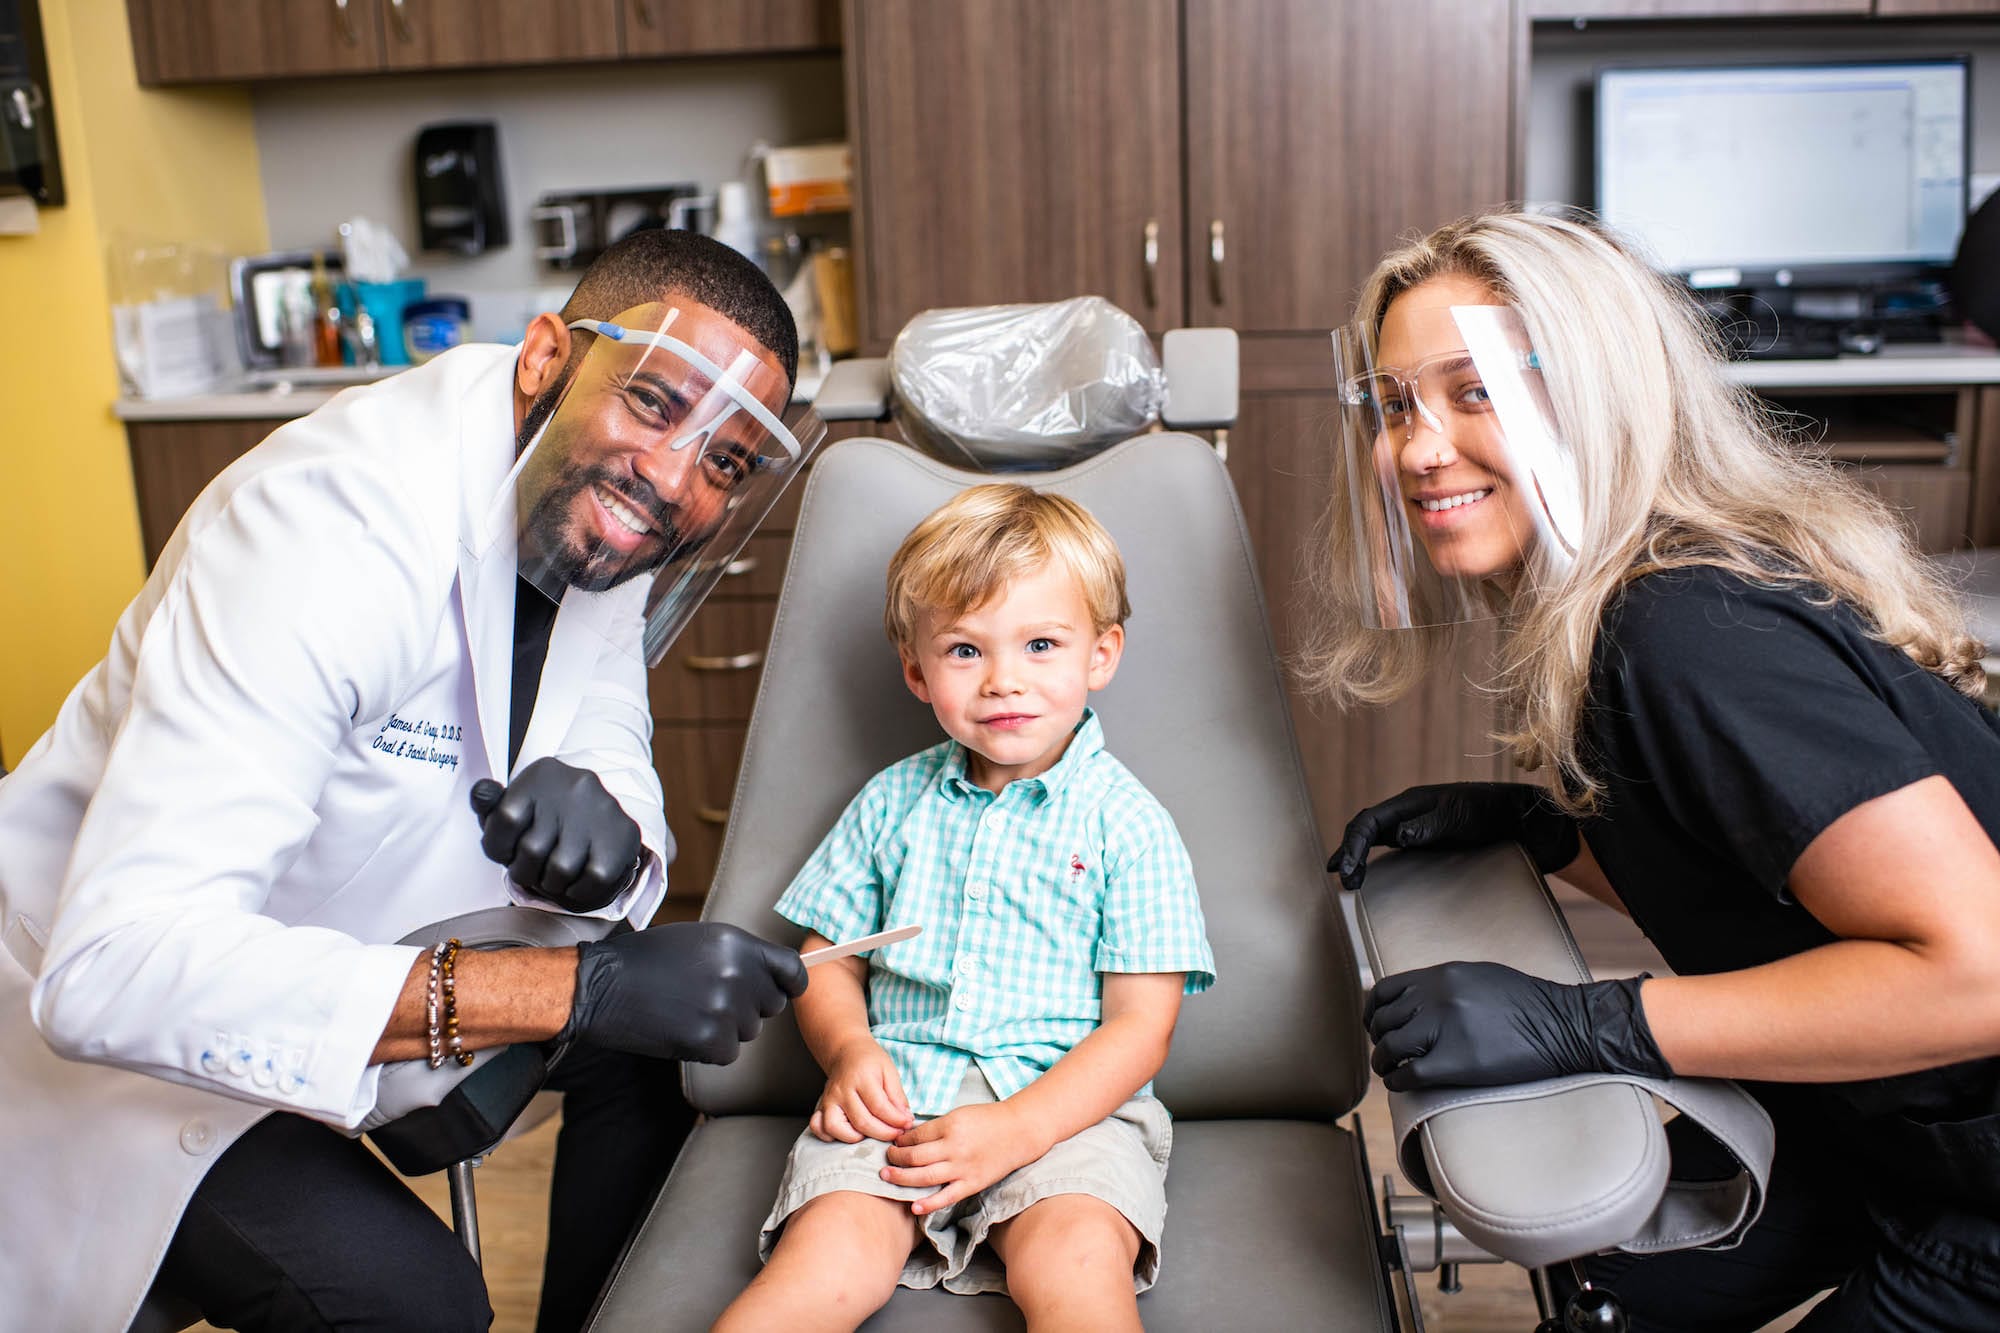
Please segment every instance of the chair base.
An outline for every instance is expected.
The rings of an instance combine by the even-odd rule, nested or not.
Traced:
[[[1226,1328],[1395,1329],[1392,1309],[1376,1244],[1365,1173],[1353,1135],[1331,1124],[1269,1120],[1176,1122],[1160,1283],[1140,1300],[1141,1319],[1152,1333],[1207,1333]],[[756,1236],[777,1189],[786,1153],[803,1125],[793,1117],[738,1116],[707,1120],[696,1129],[599,1304],[590,1327],[596,1333],[706,1328],[757,1273]],[[957,1330],[1021,1330],[1014,1304],[1004,1298],[901,1289],[865,1327],[869,1333],[952,1333]]]

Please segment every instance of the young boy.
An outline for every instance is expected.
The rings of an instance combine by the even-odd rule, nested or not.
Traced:
[[[760,1244],[768,1266],[717,1323],[717,1330],[853,1329],[887,1301],[897,1285],[1011,1293],[1032,1328],[1140,1329],[1135,1297],[1156,1279],[1171,1121],[1149,1087],[1166,1056],[1182,996],[1213,984],[1213,965],[1188,857],[1169,815],[1109,752],[1086,696],[1110,682],[1122,654],[1127,607],[1122,559],[1107,532],[1076,502],[1014,484],[972,487],[919,524],[890,562],[885,621],[911,692],[932,707],[949,740],[887,768],[863,788],[778,902],[778,912],[808,930],[806,949],[912,923],[924,933],[874,955],[820,965],[795,1008],[803,1036],[828,1077],[808,1130],[795,1144]]]

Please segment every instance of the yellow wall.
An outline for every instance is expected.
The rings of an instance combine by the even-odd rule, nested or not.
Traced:
[[[264,251],[267,238],[249,98],[239,90],[155,91],[137,87],[124,0],[40,0],[67,203],[40,211],[41,231],[29,237],[0,236],[0,755],[11,768],[49,724],[70,688],[104,654],[115,619],[142,584],[144,572],[132,477],[123,428],[110,411],[118,390],[110,332],[104,253],[113,236],[214,242],[230,254]]]

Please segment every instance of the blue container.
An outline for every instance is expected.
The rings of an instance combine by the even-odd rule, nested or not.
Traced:
[[[421,364],[442,352],[463,343],[469,318],[469,301],[458,297],[431,297],[410,304],[405,308],[403,335],[408,354],[414,363]]]
[[[405,308],[410,304],[423,299],[426,289],[425,279],[409,278],[386,283],[359,282],[351,284],[353,296],[342,303],[350,312],[355,299],[373,320],[380,364],[396,366],[410,365],[410,361],[403,334]]]

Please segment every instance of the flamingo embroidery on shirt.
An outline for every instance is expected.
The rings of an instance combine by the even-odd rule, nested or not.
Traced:
[[[1077,882],[1087,872],[1087,867],[1081,858],[1079,854],[1072,853],[1069,865],[1070,873],[1069,878],[1072,883]]]

